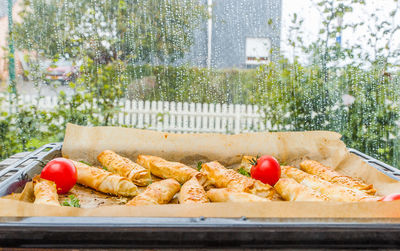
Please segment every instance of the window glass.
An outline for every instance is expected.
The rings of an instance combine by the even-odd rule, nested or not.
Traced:
[[[271,48],[271,44],[270,39],[266,38],[246,38],[246,64],[249,65],[256,65],[265,64],[269,63],[269,60]]]
[[[20,151],[30,151],[45,143],[62,141],[66,124],[73,123],[83,125],[113,125],[185,133],[215,132],[232,134],[240,132],[326,130],[339,132],[347,146],[361,151],[396,167],[400,167],[399,107],[400,103],[400,2],[395,0],[303,0],[40,0],[0,0],[0,160]]]

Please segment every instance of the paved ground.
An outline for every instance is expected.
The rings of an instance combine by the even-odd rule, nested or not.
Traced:
[[[58,96],[59,91],[64,91],[67,95],[71,95],[73,94],[73,90],[67,85],[69,84],[61,84],[61,83],[57,81],[46,83],[44,82],[39,84],[35,84],[29,81],[24,81],[23,82],[22,77],[18,77],[17,80],[17,90],[19,94],[26,95],[38,95],[40,90],[40,95],[47,96]],[[0,83],[0,92],[4,92],[7,88],[5,83],[3,81],[3,84]]]
[[[60,91],[64,91],[67,95],[71,95],[74,91],[67,85],[69,84],[62,84],[59,82],[54,82],[44,83],[46,82],[41,83],[36,86],[32,82],[24,81],[18,81],[17,86],[17,90],[19,94],[28,95],[34,95],[39,94],[39,89],[40,91],[40,95],[47,96],[57,96]]]

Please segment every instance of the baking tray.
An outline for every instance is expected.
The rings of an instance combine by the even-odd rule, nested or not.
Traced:
[[[264,247],[273,248],[301,248],[305,249],[314,248],[395,248],[400,246],[400,219],[334,219],[309,218],[305,219],[261,218],[207,218],[203,217],[189,218],[107,217],[0,217],[0,246],[15,247],[47,247],[72,248],[80,247],[91,248],[144,248],[167,247],[192,248],[213,248],[217,247],[234,248],[260,248]],[[26,182],[38,174],[47,162],[53,158],[61,156],[62,143],[53,143],[45,145],[4,169],[0,171],[0,196],[21,191]],[[380,171],[400,181],[400,174],[399,170],[353,149],[348,150],[355,154]]]

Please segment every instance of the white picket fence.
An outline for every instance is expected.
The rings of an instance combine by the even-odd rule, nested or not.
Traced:
[[[263,120],[258,106],[252,105],[243,105],[237,104],[233,105],[223,104],[216,104],[176,102],[131,100],[126,100],[120,103],[122,109],[115,118],[114,124],[125,125],[131,127],[148,129],[160,131],[183,133],[204,133],[208,132],[219,133],[231,133],[235,134],[243,132],[258,131],[264,131],[271,126],[263,124]],[[53,96],[49,96],[41,98],[37,107],[42,110],[50,110],[57,106],[57,97]],[[27,95],[19,97],[22,105],[27,106],[37,103],[37,98]],[[1,109],[9,109],[9,107],[4,107]]]

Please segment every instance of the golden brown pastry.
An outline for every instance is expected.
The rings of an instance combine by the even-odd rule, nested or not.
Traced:
[[[38,176],[33,179],[34,189],[35,200],[34,203],[37,204],[42,204],[56,206],[60,206],[60,204],[58,200],[58,197],[56,185],[53,181],[45,180],[47,179],[42,179]]]
[[[131,206],[156,205],[161,204],[167,204],[174,196],[180,189],[180,184],[176,180],[172,179],[166,179],[150,184],[146,189],[146,190],[128,202],[126,205]]]
[[[248,193],[244,192],[239,192],[231,191],[230,189],[226,188],[219,188],[217,189],[210,189],[207,193],[208,198],[213,202],[265,202],[270,201],[270,200],[266,198],[262,198],[253,194]]]
[[[342,175],[328,167],[316,161],[312,160],[306,160],[300,163],[300,168],[307,173],[315,175],[327,181],[341,185],[350,188],[359,190],[371,195],[375,195],[376,191],[372,184],[368,185],[361,181],[348,176]]]
[[[227,169],[218,162],[214,161],[212,162],[204,163],[201,170],[208,178],[209,182],[219,188],[228,188],[232,191],[239,192],[244,192],[251,193],[258,196],[265,198],[271,198],[274,194],[274,189],[270,185],[266,184],[254,179],[242,175],[231,169]]]
[[[135,184],[134,184],[127,178],[112,173],[96,167],[89,166],[81,162],[73,161],[74,164],[77,169],[77,183],[87,186],[101,192],[110,194],[126,196],[134,196],[137,194],[138,190]]]
[[[328,199],[336,201],[342,201],[347,202],[369,200],[373,200],[378,197],[371,196],[367,194],[356,189],[353,189],[329,182],[322,179],[314,175],[309,174],[298,169],[294,167],[286,166],[282,166],[281,169],[285,176],[292,178],[301,184],[318,191],[328,197]]]
[[[199,182],[196,176],[195,176],[183,184],[180,190],[179,198],[179,202],[180,204],[193,203],[205,203],[209,202],[205,191],[203,187]]]
[[[105,150],[99,154],[97,158],[99,162],[111,172],[127,178],[131,180],[134,183],[139,186],[146,186],[151,183],[151,175],[149,170],[143,167],[127,158],[121,156],[110,150]]]
[[[161,158],[156,156],[146,155],[139,155],[137,159],[137,163],[150,170],[151,174],[164,179],[168,178],[172,178],[176,180],[180,183],[183,184],[194,176],[196,176],[201,184],[205,184],[204,183],[206,179],[205,176],[193,168],[190,167],[178,162],[173,162],[167,161]]]
[[[245,170],[250,173],[252,166],[251,162],[254,161],[252,160],[257,158],[253,156],[243,156],[241,162],[240,167],[238,168],[243,168]]]
[[[328,199],[326,196],[308,187],[298,183],[294,179],[290,178],[280,178],[276,184],[275,183],[274,187],[278,194],[280,194],[283,199],[289,201],[327,201]]]

